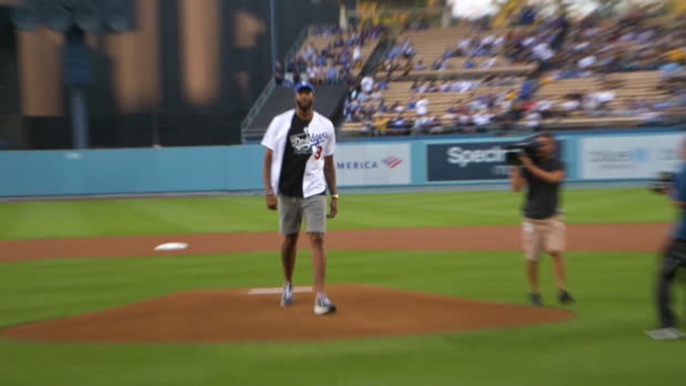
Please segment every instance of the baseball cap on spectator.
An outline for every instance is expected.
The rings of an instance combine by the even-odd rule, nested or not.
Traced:
[[[308,89],[312,91],[314,94],[314,88],[312,84],[306,81],[302,81],[298,83],[297,83],[295,87],[295,92],[297,93],[304,89]]]

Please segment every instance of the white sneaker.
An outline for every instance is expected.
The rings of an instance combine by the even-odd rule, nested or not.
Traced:
[[[673,327],[668,328],[664,328],[647,331],[646,332],[647,335],[656,340],[674,340],[684,338],[686,335]]]
[[[314,307],[314,311],[315,315],[324,315],[326,314],[335,313],[337,310],[336,306],[329,300],[327,296],[322,294],[323,295],[317,295],[315,299]]]
[[[283,307],[288,306],[292,304],[294,300],[293,298],[293,294],[292,285],[290,284],[284,284],[282,291],[281,300],[281,306]]]

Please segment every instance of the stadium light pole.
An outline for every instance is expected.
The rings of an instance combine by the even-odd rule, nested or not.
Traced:
[[[275,0],[271,0],[269,5],[270,9],[270,19],[271,41],[271,66],[272,70],[274,66],[278,60],[277,39],[276,29],[275,10]]]
[[[89,147],[89,135],[88,116],[89,116],[87,104],[86,89],[90,81],[89,76],[88,49],[85,39],[85,31],[77,26],[73,26],[70,30],[65,33],[65,45],[63,50],[64,72],[64,79],[69,91],[69,97],[71,102],[72,140],[74,149],[85,149]]]
[[[339,0],[339,26],[341,30],[346,31],[348,28],[347,12],[346,1],[344,0]]]
[[[93,32],[117,33],[133,30],[134,8],[134,0],[24,0],[15,2],[11,9],[12,20],[19,30],[33,31],[43,26],[61,34],[66,38],[62,50],[62,76],[64,85],[68,88],[73,139],[73,149],[84,149],[89,147],[89,139],[87,89],[91,82],[90,71],[89,48],[86,43],[86,32]]]

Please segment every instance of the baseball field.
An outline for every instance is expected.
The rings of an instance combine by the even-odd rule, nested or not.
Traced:
[[[528,305],[524,262],[519,247],[521,194],[497,191],[355,194],[341,196],[338,218],[329,222],[328,291],[340,312],[322,318],[312,315],[311,271],[307,241],[303,236],[295,274],[296,304],[290,309],[279,308],[280,266],[276,214],[265,209],[262,196],[163,198],[18,202],[0,204],[0,385],[485,385],[682,385],[686,376],[686,341],[656,342],[646,336],[643,331],[656,327],[652,288],[659,249],[674,214],[663,198],[640,189],[567,189],[562,196],[568,224],[568,285],[577,302],[564,308],[556,302],[550,260],[541,261],[543,308]],[[686,316],[683,282],[674,299],[680,316]],[[161,252],[154,247],[167,243],[183,243],[186,249]]]

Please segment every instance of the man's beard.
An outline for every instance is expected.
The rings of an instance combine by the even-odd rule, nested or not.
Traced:
[[[300,109],[300,110],[305,111],[305,112],[310,110],[312,107],[312,102],[306,103],[302,103],[298,101],[297,100],[297,104]]]

